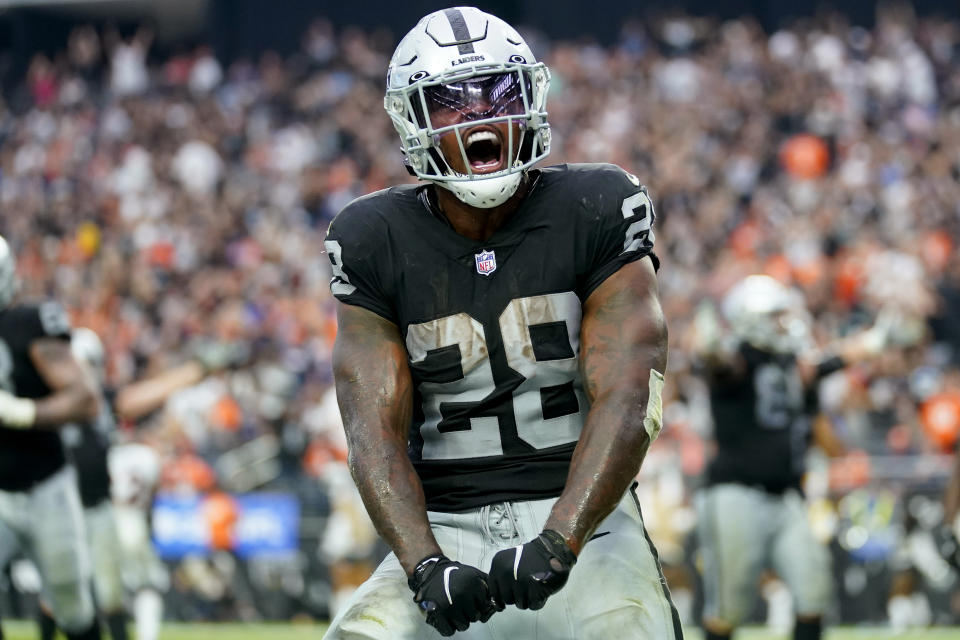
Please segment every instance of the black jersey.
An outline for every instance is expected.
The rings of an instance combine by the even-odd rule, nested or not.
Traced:
[[[613,165],[561,165],[531,172],[531,191],[505,224],[486,241],[474,241],[457,234],[427,200],[428,187],[412,185],[391,188],[354,201],[333,220],[325,243],[333,268],[332,293],[341,301],[368,309],[395,323],[404,335],[415,390],[413,418],[407,451],[422,481],[429,510],[463,510],[502,500],[538,499],[560,495],[588,407],[580,375],[578,358],[582,303],[596,287],[625,264],[652,255],[654,208],[636,177]]]
[[[29,347],[35,340],[46,338],[70,340],[70,323],[62,307],[53,301],[34,306],[17,306],[0,310],[0,387],[16,396],[35,399],[44,397],[51,392],[35,368],[29,353]],[[59,434],[54,431],[34,429],[10,429],[0,425],[0,489],[10,491],[25,490],[55,473],[66,463]]]
[[[742,376],[713,375],[710,380],[712,410],[717,451],[709,466],[708,479],[710,483],[736,483],[760,487],[777,494],[791,488],[799,488],[810,431],[806,397],[794,355],[766,353],[743,343],[739,349],[747,368]]]
[[[109,404],[105,397],[100,397],[100,411],[94,421],[80,425],[70,425],[61,430],[62,441],[66,451],[68,460],[76,467],[80,497],[84,508],[93,507],[110,498],[110,478],[108,468],[108,452],[112,435],[117,427]]]

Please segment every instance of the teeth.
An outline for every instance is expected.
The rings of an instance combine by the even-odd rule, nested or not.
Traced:
[[[466,145],[469,146],[477,142],[485,141],[498,142],[499,140],[498,136],[494,133],[490,131],[478,131],[469,135],[466,141]]]

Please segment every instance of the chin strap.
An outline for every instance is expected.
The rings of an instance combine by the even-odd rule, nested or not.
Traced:
[[[437,181],[436,184],[451,191],[458,199],[468,205],[483,209],[493,208],[504,203],[514,195],[519,187],[523,178],[523,172],[519,172],[496,177],[467,180],[445,181]]]

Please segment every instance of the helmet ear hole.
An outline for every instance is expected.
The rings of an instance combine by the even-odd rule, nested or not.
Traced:
[[[403,165],[408,174],[414,177],[418,177],[416,172],[411,165],[410,160],[408,156],[405,152],[401,151],[403,158]]]

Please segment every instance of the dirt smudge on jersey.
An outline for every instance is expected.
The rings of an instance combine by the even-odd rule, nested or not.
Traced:
[[[460,313],[417,325],[413,325],[409,328],[407,341],[408,349],[415,360],[423,359],[428,353],[455,345],[459,348],[462,369],[465,374],[488,360],[488,350],[482,325],[465,313]]]

